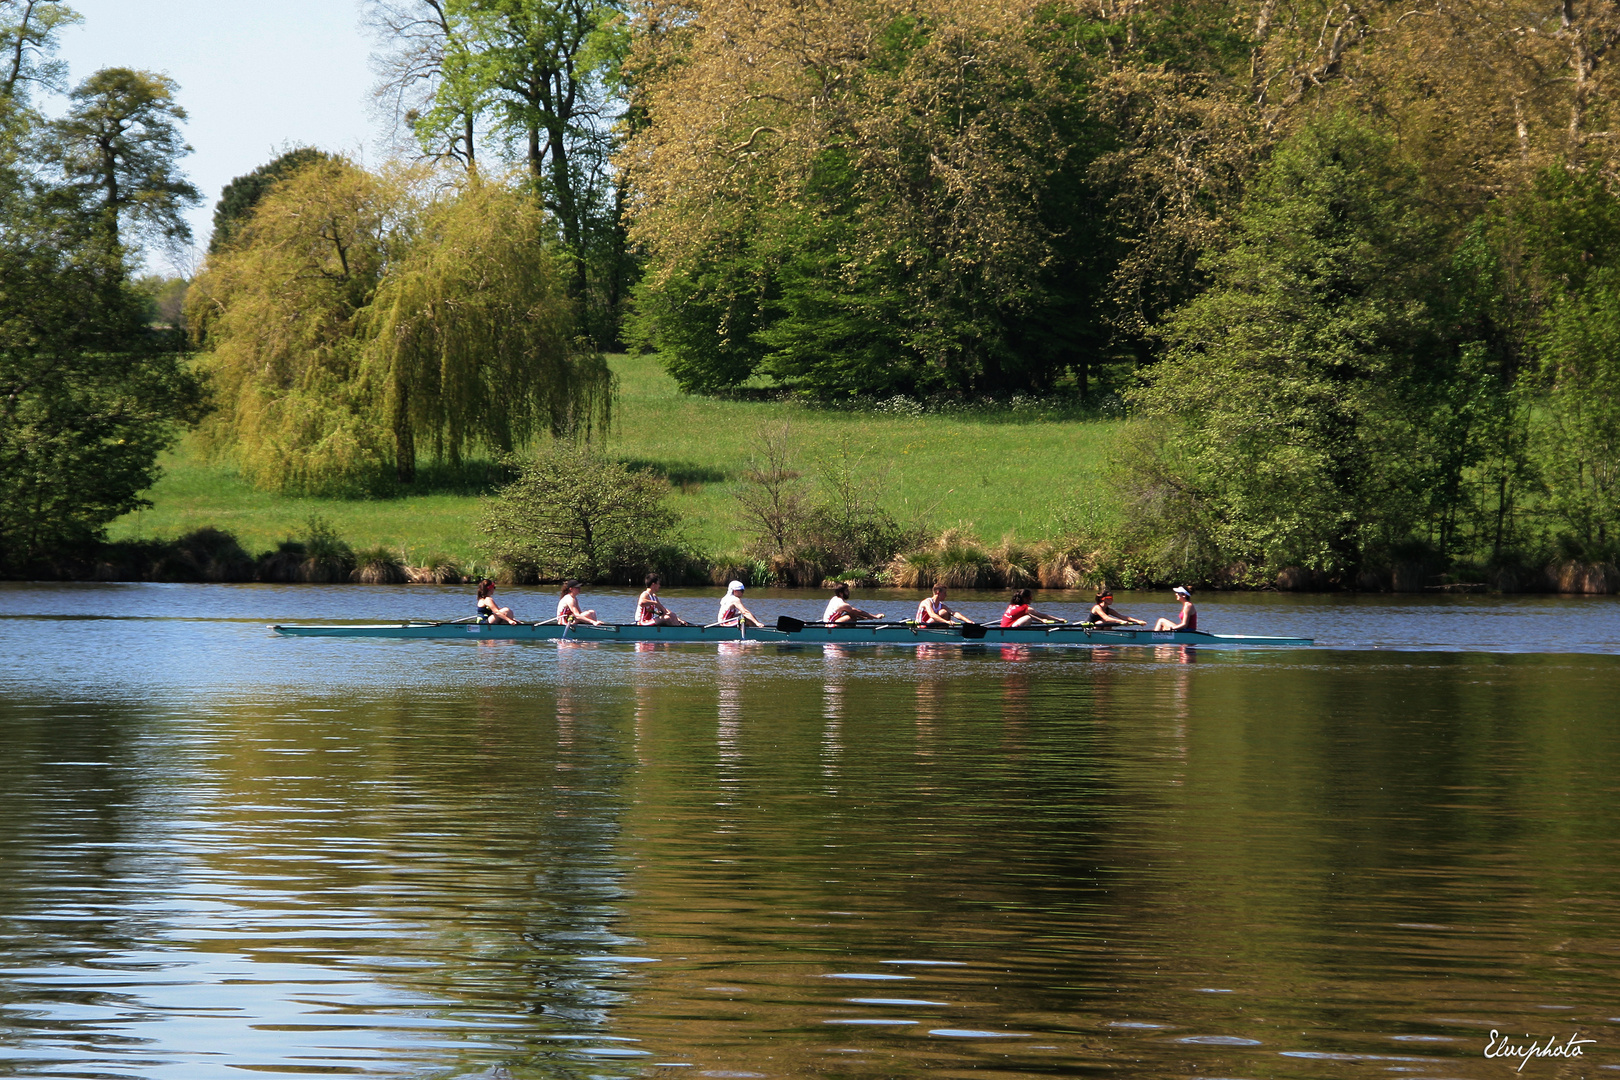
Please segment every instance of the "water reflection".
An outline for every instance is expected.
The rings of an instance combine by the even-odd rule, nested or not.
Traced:
[[[392,645],[315,649],[195,627],[186,650],[239,649],[260,662],[216,671],[209,693],[150,679],[180,661],[150,654],[121,694],[104,689],[100,652],[46,693],[13,678],[0,694],[0,1047],[12,1074],[153,1077],[325,1071],[437,1077],[506,1067],[515,1078],[758,1073],[769,1076],[1127,1075],[1500,1077],[1503,1067],[1480,1056],[1490,1029],[1598,1039],[1570,1075],[1600,1075],[1620,1043],[1620,860],[1613,786],[1620,740],[1607,721],[1620,681],[1616,658],[1341,654],[1220,656],[1124,649],[1003,656],[1003,650],[690,647]],[[322,672],[323,686],[284,686],[279,656]],[[2,644],[50,664],[39,637],[13,635]],[[119,640],[111,623],[110,652],[138,657],[150,634]]]

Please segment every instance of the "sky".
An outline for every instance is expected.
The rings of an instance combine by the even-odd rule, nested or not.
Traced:
[[[372,40],[362,27],[357,0],[69,0],[85,21],[62,32],[59,57],[68,62],[70,86],[103,67],[122,66],[165,73],[179,84],[178,100],[190,116],[183,130],[194,151],[181,164],[206,199],[188,214],[198,249],[206,248],[214,205],[226,183],[277,156],[283,149],[305,144],[362,158],[374,157],[381,129],[370,117]],[[153,255],[148,268],[160,272],[171,269],[162,255]],[[56,113],[65,103],[59,98],[39,103]]]

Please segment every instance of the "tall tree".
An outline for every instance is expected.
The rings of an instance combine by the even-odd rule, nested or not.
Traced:
[[[221,408],[206,431],[256,485],[270,489],[342,491],[367,487],[387,471],[409,483],[422,453],[457,462],[469,447],[510,453],[538,434],[587,433],[607,422],[613,378],[600,354],[579,342],[573,306],[564,295],[562,257],[542,211],[527,193],[470,174],[398,170],[378,175],[338,158],[314,163],[272,186],[232,245],[213,255],[187,296],[188,320],[212,348],[204,362]]]
[[[33,571],[78,554],[103,536],[108,522],[146,503],[139,494],[157,478],[156,457],[201,410],[201,387],[182,362],[180,337],[149,328],[145,298],[130,286],[124,250],[106,240],[104,208],[91,189],[64,183],[43,154],[42,121],[23,101],[26,86],[56,78],[49,66],[55,31],[73,18],[70,10],[56,4],[0,3],[0,36],[6,35],[7,81],[0,85],[0,571]]]
[[[81,17],[62,0],[0,0],[0,108],[6,101],[24,101],[30,84],[53,90],[60,89],[67,65],[56,56],[59,30],[82,22]]]
[[[63,170],[70,181],[97,202],[104,236],[113,249],[121,248],[126,232],[174,243],[189,242],[192,233],[182,214],[185,209],[202,201],[202,196],[179,169],[178,159],[190,152],[177,127],[187,114],[175,99],[177,85],[164,75],[123,68],[109,68],[96,72],[71,92],[69,113],[56,123],[54,131]]]
[[[584,331],[602,345],[617,340],[620,307],[627,289],[629,255],[620,219],[624,189],[610,163],[624,109],[613,93],[626,36],[618,0],[373,0],[369,9],[381,46],[376,63],[383,77],[377,93],[413,132],[423,152],[434,158],[448,153],[470,165],[479,158],[479,142],[524,168],[535,195],[551,213],[569,263],[566,284],[569,296],[582,306]]]
[[[332,160],[332,155],[312,147],[303,147],[287,151],[249,173],[234,178],[223,190],[214,212],[209,247],[210,255],[230,245],[239,230],[250,220],[254,209],[275,183],[288,177],[310,164]]]
[[[209,351],[202,360],[219,406],[204,432],[217,448],[230,452],[249,480],[264,488],[291,490],[339,489],[364,481],[391,464],[387,421],[378,415],[361,381],[361,313],[376,294],[400,220],[408,214],[401,185],[339,158],[315,162],[272,186],[232,244],[211,256],[187,295],[187,321]]]
[[[433,455],[459,465],[464,448],[477,445],[507,455],[537,432],[587,435],[608,423],[613,377],[600,353],[579,347],[573,311],[562,288],[563,261],[555,243],[548,238],[545,216],[526,195],[475,176],[452,195],[429,207],[414,227],[411,247],[391,265],[367,316],[367,377],[378,389],[394,435],[396,468],[401,481],[412,480],[419,439],[430,443]]]
[[[1447,256],[1443,235],[1425,209],[1421,179],[1392,140],[1342,113],[1307,128],[1281,145],[1244,203],[1234,247],[1211,261],[1212,288],[1173,314],[1166,328],[1171,349],[1138,399],[1149,416],[1173,424],[1164,455],[1137,461],[1135,496],[1141,507],[1175,505],[1162,527],[1201,529],[1203,542],[1180,545],[1261,570],[1296,565],[1331,574],[1356,574],[1366,554],[1425,533],[1425,488],[1433,476],[1421,444],[1433,408],[1428,386],[1451,365],[1441,330],[1439,283]]]
[[[1090,23],[1040,4],[892,3],[868,0],[772,7],[722,0],[690,8],[676,3],[649,5],[632,64],[648,120],[622,156],[634,186],[632,237],[648,252],[650,273],[643,286],[655,340],[668,349],[689,341],[699,356],[674,358],[678,369],[702,369],[704,350],[746,378],[749,352],[781,382],[822,393],[977,392],[1043,387],[1074,358],[1074,349],[1013,349],[1012,341],[1054,298],[1047,292],[1063,244],[1085,244],[1086,230],[1052,212],[1060,188],[1071,205],[1088,156],[1097,152],[1077,99],[1088,78]],[[682,327],[688,313],[709,325]],[[711,313],[742,317],[717,325]],[[1066,321],[1084,325],[1082,310]]]
[[[375,104],[393,132],[419,144],[429,158],[451,157],[473,168],[477,160],[477,122],[485,106],[477,86],[448,86],[445,80],[447,66],[459,66],[467,47],[443,0],[365,0],[365,17],[379,48],[371,59],[378,78],[373,91]]]
[[[96,209],[74,204],[56,192],[38,199],[0,199],[0,391],[0,569],[13,572],[82,553],[114,519],[148,503],[140,494],[158,478],[157,457],[201,411],[201,387],[182,363],[181,338],[148,329],[145,304],[125,282],[122,262],[103,253]]]

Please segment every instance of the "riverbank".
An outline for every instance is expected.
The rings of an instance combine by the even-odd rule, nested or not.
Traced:
[[[681,395],[654,357],[612,356],[619,387],[614,426],[602,445],[608,456],[667,478],[680,525],[672,536],[665,581],[697,584],[739,578],[750,583],[817,587],[834,575],[866,589],[882,584],[907,587],[1084,589],[1104,579],[1117,586],[1162,584],[1161,575],[1139,567],[1102,482],[1118,424],[1061,401],[1022,401],[936,411],[901,398],[857,410],[788,400],[719,399]],[[154,506],[113,523],[108,546],[30,576],[107,580],[313,582],[443,582],[485,574],[503,576],[478,547],[483,499],[508,478],[490,462],[471,462],[459,470],[425,464],[412,488],[361,498],[299,498],[253,490],[227,464],[207,460],[193,439],[166,456],[163,477],[150,493]],[[841,469],[860,478],[876,501],[913,539],[869,567],[824,566],[799,558],[762,559],[748,553],[737,501],[762,430],[785,427],[791,433],[793,464],[809,483]],[[1353,580],[1330,580],[1293,568],[1260,581],[1237,566],[1202,583],[1206,588],[1414,593],[1473,590],[1601,595],[1620,592],[1620,570],[1610,563],[1543,556],[1517,565],[1467,568],[1411,562],[1369,569]]]
[[[608,455],[664,476],[672,484],[671,506],[682,516],[682,546],[719,557],[742,550],[734,498],[761,426],[788,424],[804,472],[847,455],[879,491],[883,505],[901,522],[921,521],[933,532],[951,525],[992,542],[1009,533],[1028,538],[1053,535],[1076,504],[1096,493],[1116,424],[1034,401],[941,414],[924,413],[912,403],[893,401],[882,411],[827,408],[794,401],[725,400],[682,395],[654,357],[620,355],[609,358],[620,383],[614,425],[603,446]],[[233,534],[246,551],[266,551],[302,534],[310,517],[320,517],[357,550],[387,548],[409,565],[443,557],[466,563],[479,560],[476,529],[481,497],[499,484],[499,470],[478,462],[456,474],[425,467],[415,491],[362,499],[300,498],[255,491],[227,464],[208,461],[190,438],[163,459],[164,475],[148,494],[155,505],[114,522],[109,539],[131,543],[170,539],[210,526]]]

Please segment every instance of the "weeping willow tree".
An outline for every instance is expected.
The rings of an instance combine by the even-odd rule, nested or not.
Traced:
[[[210,259],[188,298],[188,321],[209,352],[204,364],[218,407],[207,434],[215,449],[229,454],[252,484],[269,490],[334,493],[367,488],[391,471],[402,481],[413,480],[419,450],[456,464],[470,447],[506,454],[540,432],[587,435],[608,422],[612,376],[601,355],[576,343],[573,303],[566,296],[550,221],[531,197],[477,177],[442,186],[443,177],[404,171],[370,173],[341,158],[318,161],[275,183],[239,232]]]
[[[316,162],[276,183],[229,243],[211,256],[187,297],[187,322],[208,351],[200,365],[209,380],[217,409],[203,433],[215,450],[228,453],[255,487],[286,491],[338,490],[390,463],[389,441],[362,379],[361,315],[373,298],[399,236],[406,186],[336,158]]]
[[[575,336],[575,312],[565,290],[565,268],[544,212],[532,197],[475,176],[451,197],[437,200],[421,214],[411,247],[384,277],[366,317],[365,381],[390,424],[399,479],[411,481],[419,448],[457,466],[469,445],[507,454],[539,432],[586,435],[609,422],[613,377],[603,357]]]

